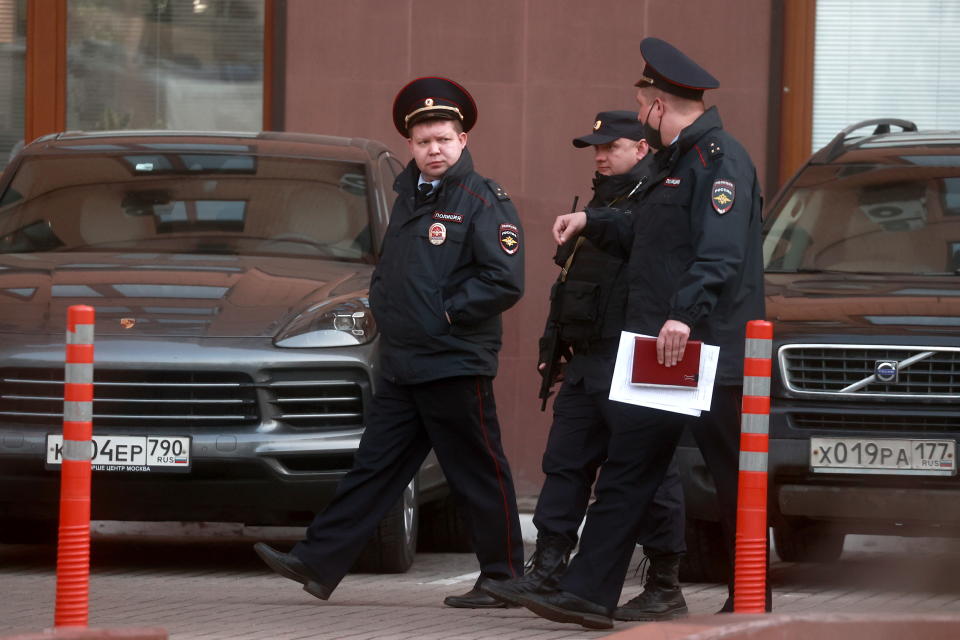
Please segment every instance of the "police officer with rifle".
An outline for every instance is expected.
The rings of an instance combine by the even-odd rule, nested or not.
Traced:
[[[578,537],[577,531],[584,516],[598,469],[606,456],[612,421],[622,419],[615,402],[608,399],[620,334],[624,325],[628,285],[626,260],[603,251],[581,236],[560,246],[554,259],[561,271],[551,291],[550,311],[540,346],[539,370],[543,378],[540,396],[544,403],[557,379],[563,380],[554,403],[554,417],[542,463],[546,478],[538,500],[533,520],[538,531],[537,546],[528,572],[518,579],[485,585],[485,591],[507,603],[519,604],[518,597],[528,592],[545,592],[555,588]],[[638,201],[655,180],[653,160],[636,111],[608,111],[597,114],[592,133],[572,140],[577,148],[593,147],[596,171],[593,183],[594,195],[585,210],[611,215],[643,218]],[[676,464],[674,459],[642,526],[638,539],[651,563],[643,593],[618,609],[615,617],[625,620],[661,620],[686,614],[687,608],[678,583],[679,560],[685,550],[683,493]]]
[[[711,409],[696,419],[642,405],[624,405],[631,418],[614,424],[606,458],[596,480],[596,499],[589,507],[578,552],[559,581],[559,589],[548,594],[526,593],[517,600],[536,614],[555,621],[577,623],[590,628],[610,628],[632,552],[637,528],[646,516],[684,427],[691,430],[716,486],[723,541],[729,558],[733,559],[737,495],[739,420],[746,322],[764,316],[760,189],[755,167],[744,147],[724,129],[717,108],[704,105],[703,92],[720,86],[716,78],[674,46],[658,38],[645,38],[639,46],[646,65],[636,86],[640,117],[648,143],[664,148],[656,155],[658,178],[643,197],[641,215],[629,224],[618,216],[587,211],[559,216],[552,229],[559,246],[582,233],[598,246],[616,255],[629,255],[626,330],[657,336],[657,361],[670,368],[682,359],[689,338],[720,346]],[[733,610],[731,597],[720,612]],[[773,605],[768,591],[767,610]]]

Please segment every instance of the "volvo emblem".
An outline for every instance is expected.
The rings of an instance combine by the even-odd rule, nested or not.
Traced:
[[[894,360],[880,360],[875,362],[874,374],[877,381],[888,383],[894,383],[898,382],[898,376],[899,370],[898,368],[899,362]]]
[[[124,329],[130,329],[134,327],[136,323],[135,318],[128,317],[124,317],[119,319],[120,326]]]

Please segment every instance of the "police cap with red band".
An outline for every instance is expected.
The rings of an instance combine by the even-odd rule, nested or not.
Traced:
[[[398,131],[405,137],[409,137],[409,128],[419,122],[429,119],[440,118],[460,121],[464,131],[468,131],[475,125],[477,118],[477,109],[473,98],[462,86],[451,80],[440,77],[424,77],[414,80],[401,89],[394,100],[393,109],[393,120]]]
[[[667,42],[658,38],[647,37],[640,44],[641,53],[646,63],[642,78],[634,85],[638,87],[653,86],[672,94],[687,98],[700,99],[704,90],[719,88],[719,81],[686,55]]]

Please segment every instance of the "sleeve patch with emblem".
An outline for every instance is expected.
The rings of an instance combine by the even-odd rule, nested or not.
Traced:
[[[499,227],[499,242],[502,249],[509,255],[513,255],[517,253],[520,248],[520,238],[518,226],[511,224],[501,224]]]
[[[734,203],[735,195],[735,186],[733,182],[726,180],[721,180],[717,179],[713,184],[711,195],[712,204],[717,213],[723,215],[731,209]]]

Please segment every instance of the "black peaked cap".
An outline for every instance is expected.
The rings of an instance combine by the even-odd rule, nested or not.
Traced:
[[[402,88],[395,98],[393,106],[393,120],[398,131],[405,137],[409,137],[409,127],[418,122],[430,118],[443,118],[461,121],[464,131],[468,131],[475,125],[477,118],[477,110],[475,102],[467,90],[454,81],[440,77],[423,77],[414,80]]]
[[[707,71],[671,44],[659,38],[647,37],[640,44],[641,53],[646,63],[643,73],[643,77],[634,85],[639,87],[652,85],[668,92],[684,97],[699,98],[704,90],[719,88],[719,81]]]
[[[639,141],[644,138],[644,132],[642,124],[638,120],[638,113],[631,111],[618,111],[606,111],[598,113],[595,120],[592,133],[573,139],[572,143],[576,147],[581,148],[593,145],[605,144],[620,138],[626,138]]]

